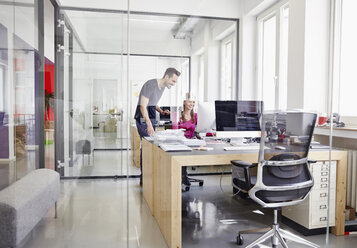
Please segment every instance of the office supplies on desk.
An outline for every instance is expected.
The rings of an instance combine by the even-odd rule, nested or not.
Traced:
[[[209,147],[202,146],[198,147],[194,147],[193,150],[206,151],[210,151],[214,149],[213,147]]]
[[[189,147],[183,144],[177,143],[172,143],[168,144],[164,143],[161,143],[159,146],[165,151],[192,151],[192,148]]]

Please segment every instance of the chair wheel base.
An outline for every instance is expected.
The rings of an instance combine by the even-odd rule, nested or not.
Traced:
[[[239,234],[238,234],[236,242],[237,245],[239,246],[243,245],[243,237]]]

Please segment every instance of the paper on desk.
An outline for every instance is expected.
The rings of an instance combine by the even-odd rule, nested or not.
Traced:
[[[202,146],[200,147],[195,147],[191,149],[196,150],[205,151],[209,151],[213,150],[213,147],[206,147]]]

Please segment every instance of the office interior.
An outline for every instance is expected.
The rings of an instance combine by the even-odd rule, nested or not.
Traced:
[[[299,207],[310,216],[305,227],[303,217],[279,213],[278,220],[282,227],[322,247],[355,247],[357,223],[354,218],[357,204],[356,141],[357,114],[354,105],[354,64],[352,59],[357,56],[353,14],[357,7],[354,0],[309,1],[305,0],[200,0],[196,1],[132,0],[122,1],[16,0],[0,2],[0,192],[12,186],[34,170],[46,168],[58,172],[60,176],[60,196],[57,202],[58,215],[55,219],[53,206],[17,247],[212,247],[245,247],[260,235],[244,236],[244,246],[237,246],[237,233],[241,230],[271,226],[273,212],[232,192],[232,166],[229,162],[221,164],[215,162],[186,167],[190,177],[204,180],[203,186],[193,183],[189,189],[180,191],[180,223],[169,225],[163,224],[144,195],[146,185],[140,186],[140,138],[136,129],[134,115],[142,85],[149,79],[161,78],[166,68],[173,67],[181,72],[177,84],[163,93],[158,105],[179,112],[188,94],[194,99],[199,125],[208,124],[215,116],[214,101],[261,101],[265,111],[291,109],[317,113],[318,117],[312,140],[325,146],[323,164],[333,165],[337,163],[327,155],[337,150],[345,153],[331,172],[330,168],[328,199],[320,211],[324,215],[318,225],[310,226],[314,213],[306,201]],[[156,133],[162,132],[170,120],[157,116],[158,124]],[[170,230],[179,230],[178,244]],[[288,247],[301,247],[298,243],[288,242]],[[342,196],[343,206],[334,200]],[[268,239],[261,247],[272,246]],[[343,222],[335,216],[345,216]],[[234,156],[235,151],[226,151]]]

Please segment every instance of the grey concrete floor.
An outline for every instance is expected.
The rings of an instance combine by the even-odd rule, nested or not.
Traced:
[[[120,180],[62,180],[61,185],[61,197],[58,203],[58,219],[53,219],[54,209],[50,210],[47,216],[38,224],[34,230],[19,247],[27,248],[68,247],[142,247],[163,248],[167,246],[156,222],[152,216],[142,196],[142,191],[138,184],[138,179]],[[235,243],[237,230],[264,227],[272,223],[272,212],[261,209],[254,203],[231,196],[230,176],[224,176],[220,188],[220,176],[204,176],[205,183],[203,187],[193,185],[189,191],[182,194],[183,214],[182,222],[183,248],[196,247],[238,247]],[[329,247],[357,247],[357,236],[348,236],[338,237],[329,235]],[[324,248],[326,235],[304,237]],[[249,243],[258,237],[258,235],[245,236],[245,244]],[[289,247],[304,247],[300,245],[289,242]],[[264,215],[252,212],[259,209]],[[267,241],[263,247],[271,247]],[[288,230],[292,230],[283,226]]]

